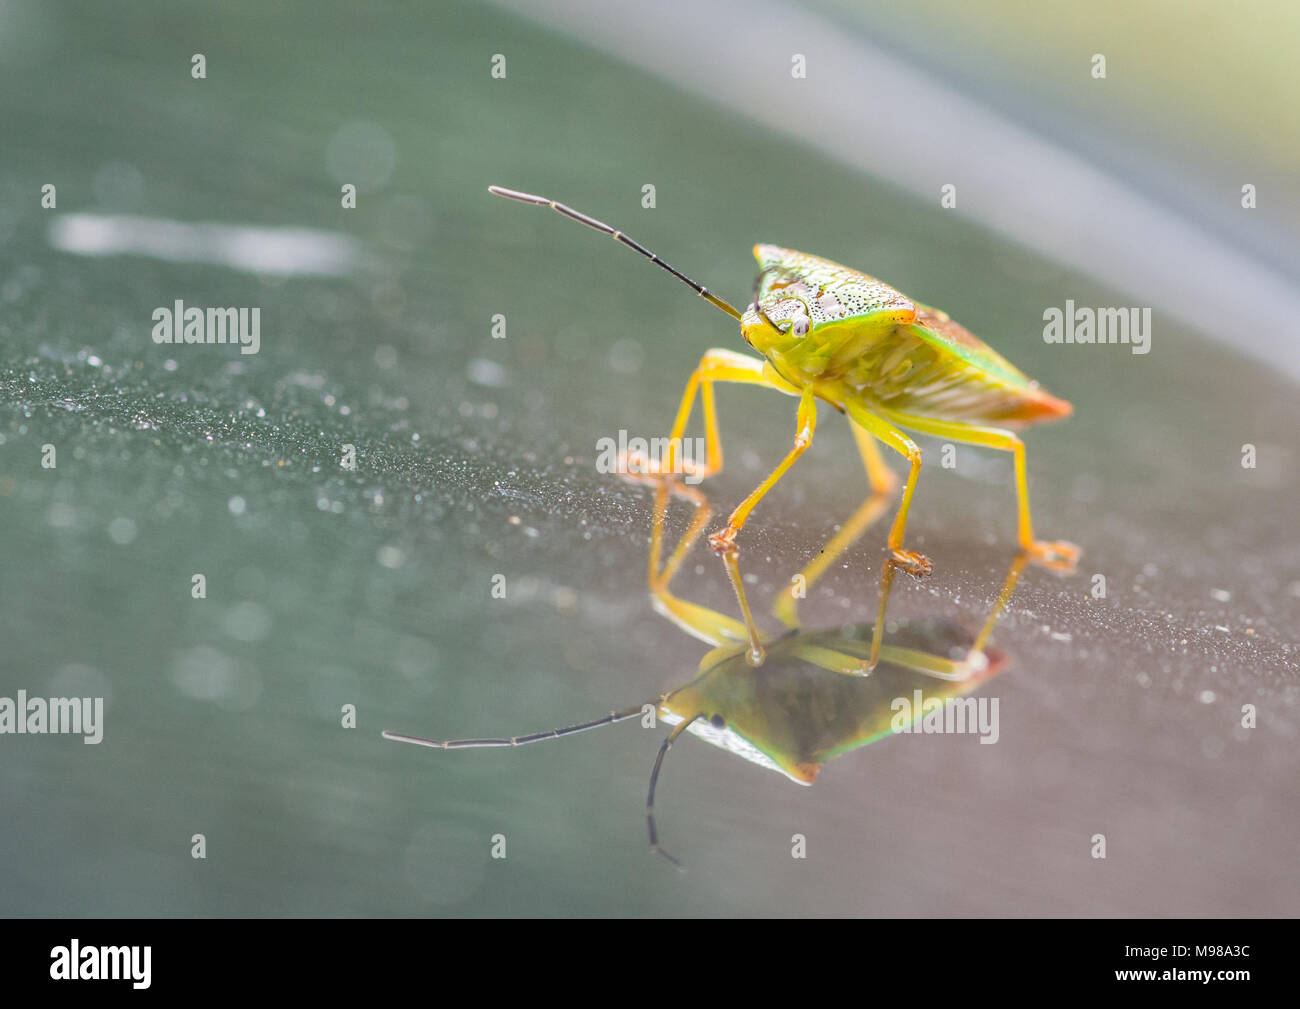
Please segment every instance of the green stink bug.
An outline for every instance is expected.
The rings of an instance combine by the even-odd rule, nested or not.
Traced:
[[[917,576],[931,572],[930,559],[903,546],[907,516],[921,465],[921,450],[902,429],[1014,453],[1018,505],[1018,541],[1031,559],[1059,571],[1072,571],[1081,551],[1071,543],[1036,540],[1030,510],[1024,444],[1012,429],[1071,415],[1072,404],[1053,396],[942,311],[920,304],[871,276],[825,259],[764,243],[753,248],[760,267],[752,303],[742,313],[617,229],[548,198],[490,185],[491,194],[546,207],[612,237],[660,266],[738,322],[745,341],[764,356],[757,359],[725,349],[706,350],[687,384],[668,442],[669,452],[660,469],[670,474],[698,391],[701,398],[706,431],[706,463],[695,474],[707,477],[723,468],[713,391],[715,381],[763,385],[799,398],[794,447],[768,477],[731,513],[726,526],[709,537],[719,554],[734,553],[736,536],[757,504],[813,442],[819,398],[849,416],[873,492],[891,492],[898,482],[881,458],[876,442],[881,441],[907,459],[910,468],[888,542],[894,563]]]

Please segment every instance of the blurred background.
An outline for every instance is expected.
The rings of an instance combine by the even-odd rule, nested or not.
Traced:
[[[1246,17],[1207,2],[1126,4],[742,2],[670,2],[641,10],[554,0],[497,4],[73,4],[0,2],[0,471],[0,696],[104,696],[104,740],[0,735],[0,912],[9,915],[1289,915],[1297,912],[1300,553],[1295,530],[1300,210],[1293,5],[1260,3]],[[438,738],[522,734],[596,717],[689,681],[706,648],[653,612],[644,582],[654,494],[596,470],[598,438],[665,435],[689,373],[707,347],[745,348],[732,323],[661,272],[557,216],[490,197],[490,182],[543,193],[609,221],[734,303],[749,300],[755,241],[802,249],[858,267],[947,312],[1076,408],[1075,417],[1026,436],[1037,532],[1084,548],[1075,576],[1028,568],[992,637],[1010,665],[980,691],[1000,699],[1000,739],[905,735],[836,758],[810,789],[686,736],[659,780],[659,829],[690,872],[680,877],[645,850],[645,781],[662,733],[630,723],[527,749],[442,753],[384,742],[382,728]],[[890,619],[978,630],[1015,552],[1015,503],[1009,458],[959,446],[954,470],[937,466],[940,443],[920,439],[927,458],[909,520],[909,543],[935,560],[931,578],[895,585]],[[860,505],[867,487],[849,430],[825,410],[814,446],[755,513],[740,540],[747,587],[766,628],[771,599]],[[760,389],[718,387],[726,470],[704,486],[723,516],[789,451],[795,402]],[[874,619],[887,523],[879,522],[832,566],[801,607],[810,628]],[[1152,351],[1044,343],[1043,311],[1074,303],[1152,309]],[[186,305],[261,307],[261,351],[153,343],[153,310]],[[683,597],[734,616],[735,599],[712,553],[697,549],[673,586]],[[791,859],[792,835],[807,837],[808,858]]]

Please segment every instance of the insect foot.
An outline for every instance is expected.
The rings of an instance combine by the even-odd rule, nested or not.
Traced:
[[[721,556],[738,553],[738,549],[735,544],[735,538],[738,531],[735,527],[728,525],[718,532],[710,534],[709,542],[712,549]]]
[[[666,478],[683,478],[687,484],[697,484],[713,472],[705,463],[701,463],[689,458],[674,458],[672,468],[668,468],[663,460],[654,458],[643,452],[634,449],[620,453],[617,459],[614,471],[625,479],[635,483],[654,483]]]
[[[616,464],[615,472],[624,479],[636,483],[652,483],[660,478],[657,469],[647,455],[638,451],[626,451],[619,454]]]
[[[1064,574],[1073,574],[1082,551],[1077,545],[1064,541],[1036,541],[1027,550],[1033,562],[1057,573]]]
[[[932,573],[932,561],[926,556],[916,551],[902,548],[892,549],[892,555],[894,563],[915,577],[919,578],[927,576]]]

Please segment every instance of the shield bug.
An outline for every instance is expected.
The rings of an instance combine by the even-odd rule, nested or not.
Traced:
[[[1072,404],[1052,395],[942,311],[921,304],[871,276],[829,260],[769,244],[753,247],[759,267],[753,300],[743,313],[617,229],[549,198],[490,185],[494,195],[549,208],[609,236],[663,268],[739,323],[743,339],[763,357],[756,358],[724,349],[707,350],[688,381],[668,442],[668,455],[659,468],[670,474],[698,392],[706,429],[706,463],[694,472],[705,477],[723,468],[712,384],[727,382],[765,386],[799,398],[793,448],[767,478],[732,512],[725,527],[709,536],[713,549],[724,556],[736,550],[736,537],[755,507],[811,444],[817,420],[816,400],[826,401],[849,418],[873,491],[892,491],[898,482],[882,459],[876,442],[882,442],[908,460],[909,471],[887,542],[893,563],[919,577],[932,571],[929,558],[903,545],[906,521],[921,465],[921,450],[903,429],[964,443],[1013,452],[1018,505],[1018,542],[1031,559],[1060,572],[1073,569],[1080,551],[1071,543],[1035,539],[1029,500],[1025,446],[1013,430],[1071,415]]]

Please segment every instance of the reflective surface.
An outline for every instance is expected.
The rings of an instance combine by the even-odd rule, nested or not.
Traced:
[[[1296,389],[1286,378],[1157,315],[1152,353],[1042,343],[1042,310],[1056,304],[1142,304],[1141,292],[1107,290],[565,40],[479,7],[448,7],[418,26],[377,11],[335,26],[249,4],[242,24],[195,10],[140,12],[20,5],[5,31],[13,58],[0,69],[0,131],[19,142],[0,171],[0,530],[0,692],[105,695],[105,740],[0,737],[0,911],[11,914],[1277,914],[1296,910],[1298,620]],[[809,789],[684,735],[666,767],[657,812],[685,877],[645,853],[645,778],[662,736],[630,723],[525,750],[440,754],[382,741],[383,727],[437,737],[514,735],[596,717],[690,681],[705,649],[656,614],[644,584],[655,491],[596,471],[597,438],[665,434],[687,375],[707,346],[744,347],[725,318],[613,244],[485,193],[490,181],[551,193],[598,214],[734,300],[752,288],[751,244],[771,240],[853,264],[946,311],[1077,408],[1075,417],[1026,436],[1037,533],[1078,543],[1085,553],[1072,578],[1028,567],[990,641],[1014,660],[986,689],[1001,699],[997,745],[966,735],[893,737],[829,763]],[[888,617],[980,627],[1002,586],[1016,537],[1010,459],[962,446],[945,470],[939,442],[920,440],[927,459],[910,515],[909,541],[935,561],[929,579],[896,581]],[[866,481],[847,425],[826,410],[814,446],[757,510],[739,542],[747,593],[760,615],[862,502]],[[70,213],[325,230],[349,242],[344,277],[168,253],[85,256],[57,244],[51,221]],[[759,390],[718,389],[726,469],[705,486],[720,512],[737,504],[786,452],[794,433],[794,400]],[[877,522],[811,588],[799,611],[809,628],[875,622],[885,527]],[[261,351],[153,344],[151,312],[175,302],[262,307]],[[701,548],[681,567],[673,592],[739,620],[727,573]],[[188,52],[203,45],[210,61],[205,83],[188,77]],[[490,80],[487,55],[511,54],[507,81]],[[358,209],[339,208],[340,185],[357,179]],[[58,183],[57,210],[38,207],[44,183]],[[834,214],[785,197],[796,184]],[[207,860],[189,857],[194,833],[207,835]],[[690,519],[675,509],[667,533],[674,543]],[[657,209],[640,208],[643,183],[657,185]],[[339,467],[344,444],[357,447],[356,471]],[[357,705],[357,729],[339,726],[344,704]],[[1107,835],[1106,861],[1089,856],[1096,833]],[[57,469],[40,467],[43,445],[57,446]],[[791,858],[792,835],[807,837],[807,859]],[[193,574],[206,575],[207,599],[191,598]],[[508,858],[491,858],[492,835],[506,836]],[[1257,707],[1257,727],[1241,728],[1243,704]]]

